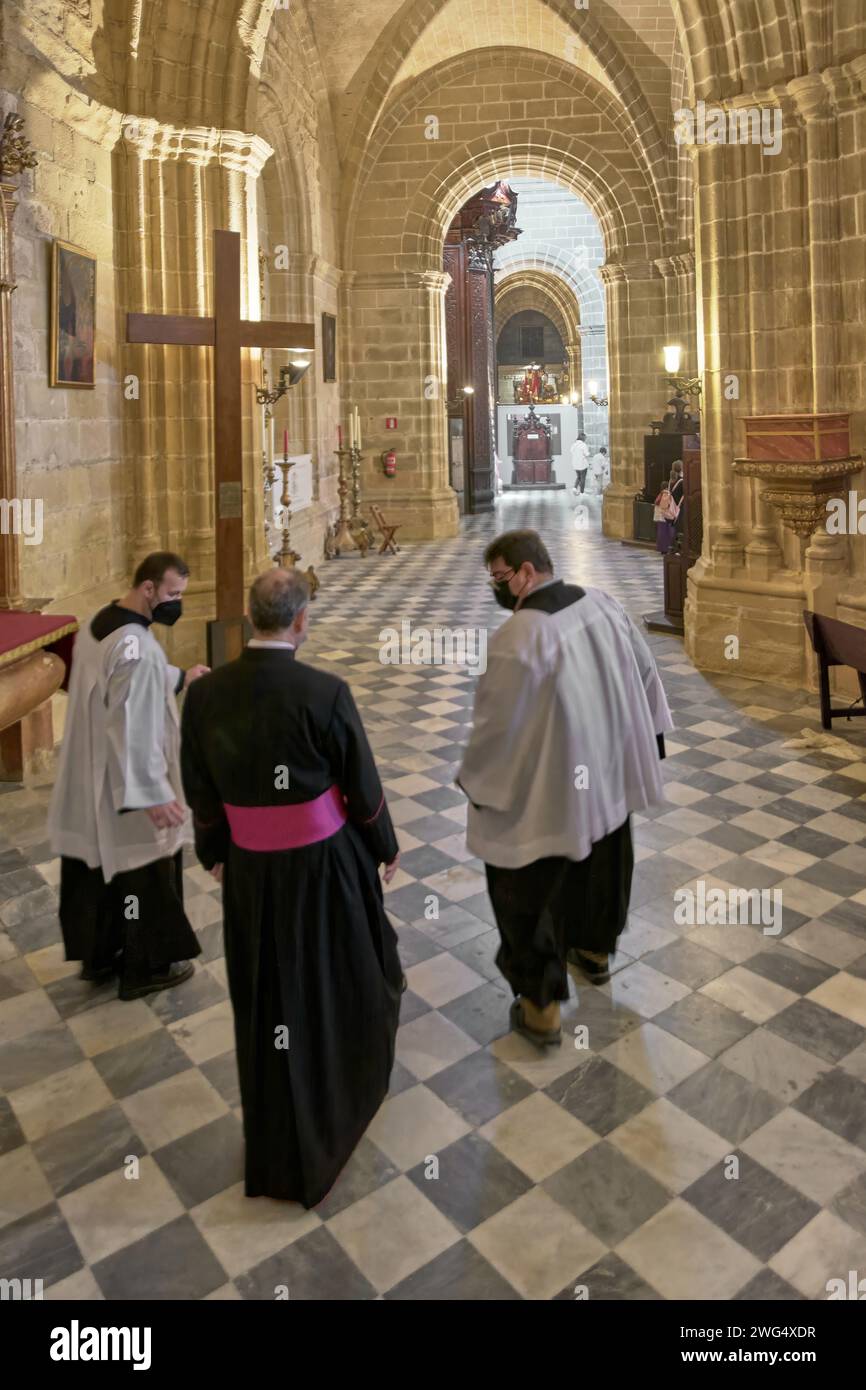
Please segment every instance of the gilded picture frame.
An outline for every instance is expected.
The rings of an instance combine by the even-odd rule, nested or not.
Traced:
[[[93,389],[95,385],[95,334],[97,258],[82,248],[55,238],[52,244],[49,383],[53,387],[67,387],[75,389]]]

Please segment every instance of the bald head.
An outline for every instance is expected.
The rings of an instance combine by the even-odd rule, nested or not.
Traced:
[[[310,596],[310,587],[304,577],[296,571],[274,568],[259,576],[252,584],[249,595],[249,615],[256,637],[265,640],[285,640],[297,644],[306,636],[307,606]]]

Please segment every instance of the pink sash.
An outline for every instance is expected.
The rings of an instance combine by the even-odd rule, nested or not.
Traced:
[[[327,839],[336,833],[347,820],[344,799],[338,786],[334,784],[320,796],[308,802],[256,807],[242,807],[225,803],[225,811],[230,825],[232,842],[240,848],[260,852],[272,852],[298,848]]]

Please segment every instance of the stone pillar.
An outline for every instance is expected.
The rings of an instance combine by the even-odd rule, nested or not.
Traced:
[[[731,147],[713,145],[700,148],[695,167],[696,205],[696,239],[698,243],[699,271],[698,316],[703,348],[702,475],[704,498],[704,552],[718,575],[734,576],[744,565],[744,547],[737,522],[732,464],[737,423],[735,416],[737,396],[730,397],[730,377],[738,383],[746,381],[747,362],[742,355],[749,342],[742,281],[733,277],[742,269],[743,245],[737,245],[739,267],[731,265],[728,258],[732,250],[726,223],[730,179],[739,178],[739,170],[731,169]],[[700,559],[692,574],[699,573]]]
[[[569,376],[569,397],[576,396],[577,398],[573,403],[579,407],[582,403],[582,349],[579,337],[576,341],[565,344]]]
[[[664,342],[680,344],[683,352],[681,374],[687,378],[698,377],[700,369],[697,341],[695,257],[692,247],[682,246],[655,262],[664,283]],[[694,399],[692,404],[700,406],[700,399]]]
[[[13,218],[17,206],[16,185],[0,177],[0,496],[9,500],[19,498],[15,443],[15,412],[13,366],[12,298],[15,287],[13,260]],[[19,536],[12,530],[4,530],[0,537],[0,609],[19,609],[23,603],[20,585]]]
[[[642,442],[653,418],[658,418],[664,398],[664,376],[660,358],[664,325],[664,282],[654,261],[605,263],[600,272],[605,287],[609,372],[611,483],[603,495],[603,534],[620,539],[633,536],[633,499],[644,483]]]
[[[494,505],[495,387],[495,351],[492,308],[492,259],[487,247],[469,245],[466,284],[466,297],[469,381],[474,389],[469,416],[472,430],[472,445],[470,455],[470,475],[469,506],[472,513],[492,511]]]
[[[342,319],[345,325],[347,379],[346,399],[359,405],[362,427],[362,495],[365,502],[380,505],[387,520],[401,524],[400,539],[427,539],[457,535],[458,513],[456,494],[449,484],[445,392],[442,367],[445,359],[444,295],[451,277],[438,271],[348,272],[341,287]],[[391,479],[384,477],[380,454],[391,447],[397,454],[397,475]],[[385,432],[385,417],[397,416],[398,430]]]
[[[815,73],[788,84],[805,131],[808,191],[809,253],[812,307],[811,320],[813,370],[812,385],[813,410],[829,412],[841,409],[840,376],[842,312],[836,130],[833,103],[826,83]],[[848,573],[847,539],[829,535],[825,526],[815,530],[805,554],[806,585],[812,610],[834,615],[841,578]],[[856,479],[851,478],[851,487],[856,487]]]

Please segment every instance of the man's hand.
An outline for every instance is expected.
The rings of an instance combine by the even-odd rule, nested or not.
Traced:
[[[198,664],[188,669],[185,674],[183,689],[186,690],[192,682],[204,675],[209,673],[211,668],[202,664]]]
[[[224,867],[222,863],[216,863],[209,872],[220,885],[223,881],[223,873]]]
[[[399,863],[400,856],[399,851],[393,860],[385,866],[383,873],[383,879],[386,884],[389,884],[395,876]]]
[[[155,827],[161,830],[180,826],[186,818],[186,812],[179,802],[175,800],[168,803],[152,807],[146,809],[146,813]]]

